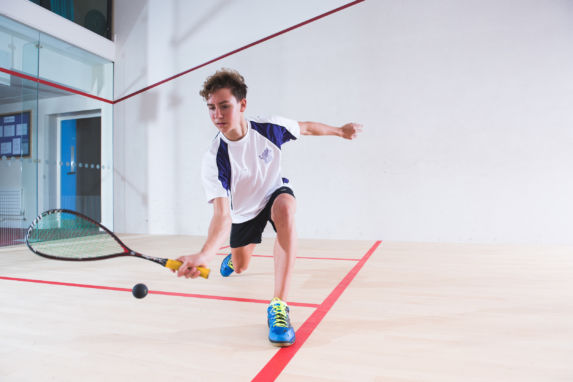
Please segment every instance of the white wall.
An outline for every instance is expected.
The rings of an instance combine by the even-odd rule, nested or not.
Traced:
[[[300,237],[496,243],[573,243],[569,230],[573,223],[573,114],[570,109],[573,99],[573,3],[565,0],[491,0],[367,1],[179,78],[115,105],[115,230],[132,232],[206,234],[211,209],[204,201],[199,176],[200,157],[215,133],[198,92],[206,76],[220,67],[234,67],[244,74],[249,86],[248,115],[275,113],[292,118],[338,124],[353,120],[365,124],[365,132],[354,143],[331,138],[306,137],[285,147],[285,175],[295,181],[298,204],[298,224]],[[293,2],[218,2],[142,1],[116,0],[116,98],[175,74],[267,35],[345,3],[341,2]],[[272,4],[259,14],[263,3]]]

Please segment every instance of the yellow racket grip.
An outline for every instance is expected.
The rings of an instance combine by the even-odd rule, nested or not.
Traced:
[[[168,268],[175,271],[179,269],[182,264],[183,263],[177,260],[168,259],[165,265]],[[200,276],[206,279],[208,278],[210,273],[210,269],[208,268],[201,267],[197,267],[200,273]]]

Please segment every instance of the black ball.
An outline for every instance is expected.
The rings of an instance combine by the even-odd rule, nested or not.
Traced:
[[[138,284],[137,284],[132,288],[132,292],[133,296],[139,299],[146,297],[146,296],[148,293],[148,289],[146,285],[141,283]]]

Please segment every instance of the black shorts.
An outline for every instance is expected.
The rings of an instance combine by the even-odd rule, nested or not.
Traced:
[[[272,195],[262,211],[254,218],[245,222],[236,224],[232,224],[230,242],[231,248],[237,248],[252,244],[257,244],[262,242],[262,234],[268,221],[270,221],[276,233],[276,228],[271,218],[271,212],[272,206],[276,198],[281,194],[286,193],[291,195],[294,197],[293,191],[288,187],[283,186],[277,189]]]

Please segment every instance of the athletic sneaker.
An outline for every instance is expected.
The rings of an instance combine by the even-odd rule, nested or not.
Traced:
[[[275,297],[269,305],[267,311],[268,315],[269,337],[270,342],[277,346],[291,346],[295,341],[295,331],[290,323],[289,314],[289,308],[285,302]]]
[[[234,269],[231,258],[231,254],[230,254],[224,258],[221,264],[220,271],[220,272],[223,277],[227,277],[234,272]]]

